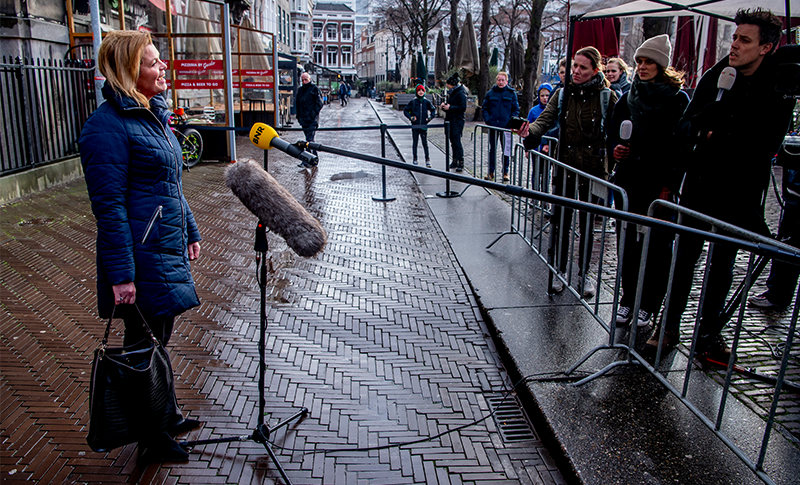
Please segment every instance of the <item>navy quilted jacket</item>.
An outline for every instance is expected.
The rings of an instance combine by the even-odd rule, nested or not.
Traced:
[[[157,95],[151,99],[151,109],[142,108],[132,99],[118,94],[106,83],[102,91],[106,100],[85,123],[80,140],[81,158],[93,212],[97,221],[98,308],[101,319],[110,317],[114,305],[112,285],[134,282],[137,292],[136,301],[145,316],[174,316],[199,304],[190,270],[188,244],[201,240],[196,223],[182,192],[182,155],[179,143],[167,125],[170,114],[162,97]],[[118,311],[115,316],[125,316]]]

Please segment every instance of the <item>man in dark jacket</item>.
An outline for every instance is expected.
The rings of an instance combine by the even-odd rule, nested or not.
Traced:
[[[462,172],[464,165],[464,154],[461,139],[463,130],[465,123],[465,115],[467,104],[467,95],[466,88],[460,82],[458,73],[454,73],[446,82],[446,86],[448,90],[447,100],[439,106],[446,111],[445,121],[449,122],[449,140],[452,146],[453,158],[450,168],[454,169],[458,172]]]
[[[489,92],[485,95],[482,106],[483,117],[486,125],[502,128],[506,127],[511,117],[518,116],[520,110],[515,90],[509,86],[507,73],[501,71],[497,74],[496,83]],[[489,130],[489,166],[486,180],[494,180],[495,174],[497,141],[499,137],[503,148],[503,181],[508,183],[509,179],[508,171],[510,159],[511,143],[511,133],[494,130]]]
[[[681,199],[681,205],[754,232],[770,235],[764,220],[763,197],[769,183],[772,158],[780,146],[790,122],[794,100],[785,100],[775,89],[777,65],[773,52],[780,39],[781,21],[770,12],[759,8],[752,10],[740,10],[735,17],[736,28],[728,57],[721,61],[703,76],[678,127],[692,150],[686,161],[686,173]],[[731,350],[719,334],[726,322],[720,317],[732,282],[732,272],[737,252],[735,247],[716,243],[713,252],[700,323],[697,351],[713,359],[728,362]],[[680,320],[693,284],[694,269],[703,248],[703,238],[681,236],[666,322],[665,348],[678,343]],[[724,68],[729,66],[736,68],[735,84],[718,100],[717,82]],[[657,348],[658,338],[647,342],[648,350],[652,352]],[[706,225],[694,221],[695,226],[706,229]]]
[[[296,112],[297,119],[303,130],[307,142],[312,142],[319,124],[319,114],[323,106],[322,97],[319,88],[311,82],[310,74],[304,72],[301,76],[302,85],[298,90],[296,96]]]
[[[404,114],[412,123],[412,144],[413,164],[417,166],[418,162],[417,154],[418,142],[421,137],[422,143],[425,156],[426,167],[431,168],[430,161],[429,150],[427,140],[427,124],[435,115],[435,109],[433,105],[429,100],[425,98],[425,86],[421,84],[416,87],[416,97],[407,104],[404,110]]]

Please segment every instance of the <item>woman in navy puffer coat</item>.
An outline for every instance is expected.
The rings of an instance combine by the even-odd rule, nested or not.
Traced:
[[[136,304],[156,337],[166,346],[172,331],[175,316],[199,304],[190,270],[190,261],[199,257],[199,231],[181,189],[182,157],[180,145],[167,124],[170,114],[160,93],[166,90],[165,67],[147,33],[133,31],[115,31],[105,37],[98,54],[99,68],[107,79],[102,92],[106,100],[85,123],[80,140],[81,157],[93,212],[97,221],[98,308],[101,318],[109,318],[113,313],[125,321],[124,346],[134,344],[146,336]],[[149,449],[151,458],[162,461],[184,461],[189,457],[170,436],[164,433],[140,445],[140,454]],[[199,426],[199,422],[185,419],[172,434]]]

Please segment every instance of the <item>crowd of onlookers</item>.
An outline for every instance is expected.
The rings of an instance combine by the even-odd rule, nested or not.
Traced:
[[[544,136],[558,137],[558,154],[549,154],[578,171],[554,170],[552,183],[554,194],[589,202],[598,200],[591,194],[589,179],[579,176],[579,172],[609,180],[626,191],[629,211],[646,216],[653,200],[663,199],[748,230],[770,237],[764,216],[764,201],[776,152],[784,166],[783,189],[784,209],[778,238],[796,246],[800,226],[797,166],[792,154],[781,148],[791,122],[795,100],[775,91],[778,64],[798,61],[798,47],[789,45],[780,48],[781,20],[766,9],[739,10],[729,54],[702,76],[690,100],[684,88],[684,74],[671,67],[672,49],[668,34],[649,38],[636,50],[632,69],[619,57],[604,62],[599,51],[591,46],[576,51],[570,67],[571,77],[566,81],[566,59],[559,66],[560,82],[554,86],[546,83],[538,87],[533,105],[521,126],[512,125],[521,109],[506,72],[498,73],[495,85],[485,95],[482,107],[484,122],[489,126],[487,179],[494,180],[497,170],[507,183],[513,132],[522,137],[525,149],[549,153],[549,145],[541,142]],[[693,286],[695,268],[704,246],[704,238],[689,234],[682,235],[676,250],[673,233],[651,230],[643,282],[638,279],[644,237],[635,227],[627,228],[621,274],[621,296],[615,318],[617,325],[651,325],[662,310],[668,289],[671,295],[668,310],[655,324],[665,326],[662,339],[656,331],[645,346],[645,353],[672,349],[680,340],[679,324]],[[727,363],[732,352],[719,333],[728,321],[723,311],[733,280],[733,268],[738,249],[730,245],[715,244],[711,255],[699,324],[697,352],[706,358]],[[775,261],[764,293],[750,298],[748,303],[757,308],[781,309],[790,305],[798,277],[798,267]],[[448,96],[441,105],[451,126],[449,135],[453,156],[451,168],[463,170],[461,139],[466,99],[457,75],[447,80]],[[589,218],[579,217],[578,292],[589,299],[597,292],[587,273],[589,263],[583,248],[592,248],[593,224]],[[567,272],[570,237],[562,236],[550,249],[552,263],[561,274]],[[572,227],[573,210],[556,207],[550,218],[551,231]],[[710,224],[691,218],[684,223],[700,230],[710,230]],[[566,277],[554,278],[550,292],[562,292]],[[671,289],[668,284],[673,251],[677,251]],[[634,316],[635,296],[641,286],[640,308]],[[502,167],[496,167],[498,140],[502,150]],[[717,83],[728,76],[728,85]]]

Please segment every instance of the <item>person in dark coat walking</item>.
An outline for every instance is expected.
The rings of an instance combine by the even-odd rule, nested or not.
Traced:
[[[618,162],[615,174],[615,184],[625,189],[628,197],[628,211],[646,216],[650,205],[656,199],[676,201],[682,175],[676,167],[675,151],[678,123],[689,102],[689,97],[682,89],[683,75],[669,66],[672,48],[668,35],[659,35],[645,41],[635,52],[637,68],[630,90],[615,106],[607,134],[609,151]],[[640,307],[636,320],[639,326],[647,326],[660,308],[666,291],[671,257],[672,236],[654,229],[651,233]],[[625,325],[631,321],[637,289],[640,262],[644,238],[637,225],[627,224],[622,266],[621,283],[623,294],[619,303],[616,324]],[[634,125],[631,137],[627,142],[620,139],[620,126],[627,119]],[[617,228],[619,234],[621,223]]]
[[[768,10],[757,8],[752,10],[739,10],[735,17],[736,28],[729,54],[702,77],[680,123],[681,132],[692,151],[687,158],[685,178],[680,201],[681,205],[740,227],[766,236],[770,235],[764,219],[764,196],[769,184],[772,158],[780,147],[790,123],[794,100],[785,98],[776,92],[777,64],[774,52],[780,39],[782,22]],[[696,350],[699,354],[723,362],[729,362],[732,353],[720,333],[726,323],[721,316],[730,287],[737,248],[715,243],[708,276]],[[675,266],[663,346],[670,349],[678,343],[681,317],[685,310],[694,279],[695,266],[701,254],[704,242],[703,238],[688,235],[681,237]],[[737,74],[733,86],[717,101],[720,89],[716,86],[722,70],[727,66],[735,67]],[[654,353],[659,346],[657,334],[647,342],[647,351]],[[692,226],[707,230],[707,225],[691,219]]]
[[[338,91],[340,99],[340,106],[346,106],[348,101],[348,87],[346,83],[345,82],[341,82],[339,86],[339,90]]]
[[[511,118],[519,115],[520,108],[515,90],[508,85],[508,74],[502,71],[496,75],[496,84],[485,95],[482,106],[483,118],[487,125],[499,128],[505,128]],[[509,182],[508,172],[510,160],[511,142],[511,132],[504,132],[492,129],[489,133],[489,165],[486,180],[494,180],[495,174],[497,142],[499,138],[503,147],[503,182]]]
[[[426,167],[431,168],[430,162],[429,149],[427,141],[427,125],[431,119],[435,118],[435,109],[433,105],[429,100],[425,98],[425,86],[421,84],[416,87],[416,97],[409,102],[404,109],[404,114],[412,123],[412,152],[414,165],[418,164],[418,142],[421,137],[425,157]]]
[[[452,161],[449,167],[457,172],[463,171],[464,165],[464,156],[461,138],[465,124],[465,114],[467,106],[467,93],[466,89],[460,82],[458,73],[454,73],[446,82],[446,86],[448,90],[447,100],[439,106],[446,111],[445,121],[449,122],[449,132],[448,137],[452,147]]]
[[[111,31],[104,38],[98,53],[99,70],[107,78],[102,90],[105,100],[85,123],[80,140],[80,153],[93,213],[97,221],[97,266],[98,306],[100,318],[122,317],[125,325],[124,346],[133,345],[147,336],[139,310],[155,336],[166,348],[172,331],[175,316],[200,304],[190,269],[190,261],[199,258],[201,239],[196,222],[183,194],[181,177],[183,167],[181,146],[168,125],[170,113],[161,94],[168,88],[164,76],[166,68],[147,32],[129,31]],[[187,461],[188,455],[171,436],[198,427],[201,422],[186,419],[174,429],[154,435],[145,442],[139,442],[140,459],[156,461]]]
[[[296,96],[296,117],[303,130],[307,142],[314,142],[315,133],[319,126],[319,114],[323,106],[323,100],[319,88],[312,82],[309,74],[305,71],[301,76],[301,85],[298,89]]]

